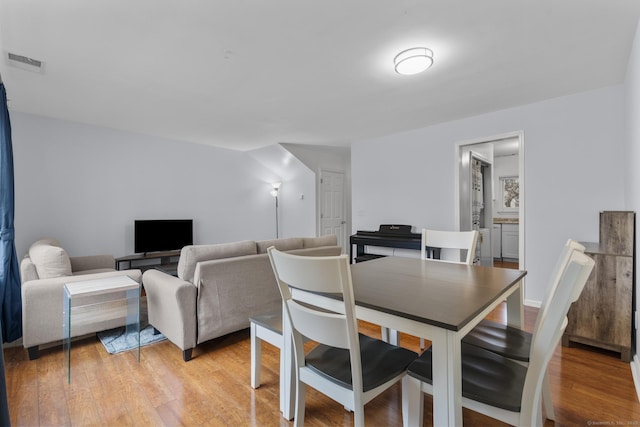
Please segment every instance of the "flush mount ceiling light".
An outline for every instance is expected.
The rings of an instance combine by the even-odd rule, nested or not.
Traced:
[[[427,48],[421,47],[417,47],[401,51],[394,59],[395,71],[400,74],[405,75],[413,75],[427,70],[433,63],[433,51]]]

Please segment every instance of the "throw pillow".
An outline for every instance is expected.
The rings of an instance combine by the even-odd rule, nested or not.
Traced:
[[[36,270],[40,279],[70,276],[72,272],[70,260],[66,251],[62,248],[56,245],[58,242],[53,239],[43,239],[34,243],[29,250],[29,256],[36,267]]]

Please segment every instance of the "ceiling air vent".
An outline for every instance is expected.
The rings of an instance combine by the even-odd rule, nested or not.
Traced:
[[[44,73],[44,67],[45,63],[42,61],[9,52],[6,52],[7,63],[12,66],[25,70],[40,73]]]

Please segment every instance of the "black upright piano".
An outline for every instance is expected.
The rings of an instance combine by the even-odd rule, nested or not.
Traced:
[[[365,261],[381,257],[382,255],[371,254],[365,252],[365,246],[372,246],[407,249],[420,250],[421,242],[421,234],[412,232],[412,225],[381,224],[378,231],[359,231],[350,237],[350,260],[352,263]],[[356,247],[355,258],[353,252],[354,244]]]

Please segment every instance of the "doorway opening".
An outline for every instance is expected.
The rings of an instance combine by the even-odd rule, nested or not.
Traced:
[[[494,265],[517,265],[519,269],[525,269],[525,214],[524,133],[520,131],[511,133],[459,142],[456,145],[456,177],[455,188],[457,204],[456,209],[457,220],[461,231],[475,229],[479,229],[481,236],[478,245],[480,252],[480,265]]]

